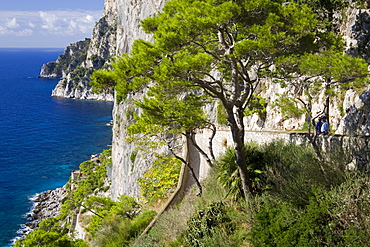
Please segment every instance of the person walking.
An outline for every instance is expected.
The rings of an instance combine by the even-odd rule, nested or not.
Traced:
[[[322,121],[322,117],[319,117],[319,121],[315,124],[315,128],[316,134],[321,134],[321,129],[323,122]]]

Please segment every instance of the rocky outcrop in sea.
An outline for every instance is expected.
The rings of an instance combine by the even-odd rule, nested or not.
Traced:
[[[67,74],[71,73],[78,68],[81,64],[85,62],[87,58],[87,50],[89,46],[91,39],[84,39],[86,40],[76,42],[71,44],[67,46],[62,54],[58,58],[55,62],[50,62],[42,66],[41,71],[39,77],[42,78],[61,78],[67,76]]]
[[[107,90],[101,93],[95,93],[90,84],[90,76],[93,72],[93,71],[101,68],[109,63],[110,59],[116,55],[116,39],[117,25],[115,16],[104,14],[94,28],[91,39],[87,39],[69,45],[55,62],[50,62],[42,67],[39,77],[46,78],[61,78],[54,90],[52,92],[52,96],[57,97],[91,100],[112,101],[114,100],[114,94],[113,90]]]

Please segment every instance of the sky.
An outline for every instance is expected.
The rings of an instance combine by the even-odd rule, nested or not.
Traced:
[[[11,48],[20,47],[29,48],[33,47],[46,48],[63,48],[72,43],[91,37],[92,31],[95,24],[102,16],[104,5],[104,0],[0,0],[0,48]]]

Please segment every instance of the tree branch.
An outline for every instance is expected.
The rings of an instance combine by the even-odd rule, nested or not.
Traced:
[[[205,159],[207,163],[210,167],[213,167],[213,164],[211,160],[206,153],[206,151],[205,153],[201,147],[200,149],[200,147],[196,142],[194,138],[195,136],[195,134],[192,130],[191,132],[187,132],[185,135],[185,136],[190,139],[193,145],[201,154]]]

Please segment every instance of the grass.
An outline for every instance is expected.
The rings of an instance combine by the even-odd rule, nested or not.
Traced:
[[[201,182],[204,189],[202,196],[200,197],[196,195],[198,193],[197,188],[193,187],[184,199],[180,204],[163,213],[154,226],[147,235],[141,236],[130,246],[140,247],[153,246],[151,247],[168,246],[189,246],[184,243],[183,235],[188,226],[188,222],[198,211],[207,207],[214,202],[221,202],[225,204],[227,209],[227,214],[231,221],[236,223],[237,228],[232,235],[227,234],[228,229],[222,228],[215,228],[212,237],[207,238],[203,244],[206,246],[249,246],[242,243],[246,237],[249,226],[249,217],[244,210],[246,208],[241,205],[227,198],[227,192],[219,184],[216,178],[216,174],[213,172],[208,178]]]

